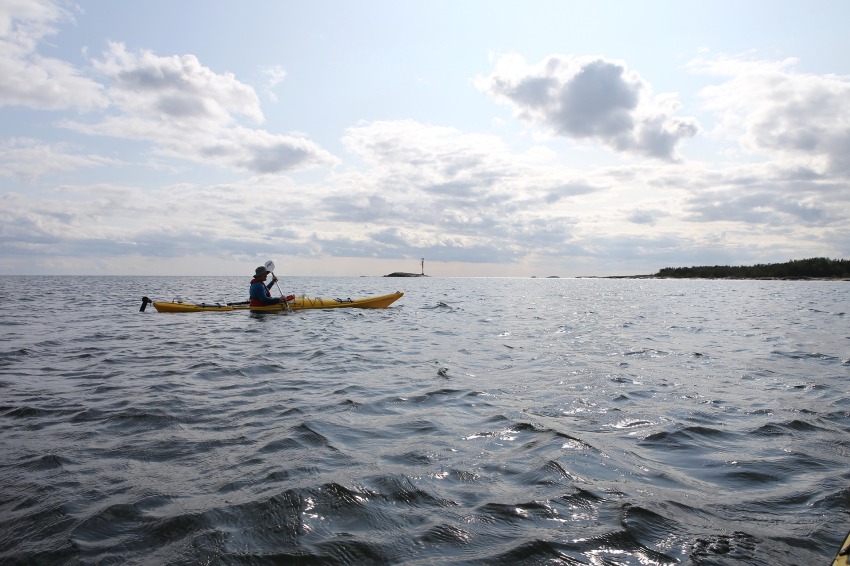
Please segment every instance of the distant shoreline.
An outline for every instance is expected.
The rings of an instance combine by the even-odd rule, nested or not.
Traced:
[[[686,279],[719,280],[749,280],[772,281],[850,281],[850,277],[839,276],[833,277],[790,276],[762,277],[726,276],[694,276],[680,277],[657,275],[635,275],[631,276],[588,276],[579,278],[617,279],[663,279],[667,280]]]
[[[566,279],[621,279],[644,280],[681,280],[685,279],[700,280],[734,280],[773,281],[850,281],[850,277],[846,276],[826,277],[802,276],[777,276],[773,277],[761,276],[748,277],[744,276],[711,276],[705,275],[683,276],[670,276],[653,274],[645,275],[621,275],[595,276],[591,275],[570,277],[562,277]],[[412,273],[394,272],[381,277],[408,278],[430,277],[429,275]],[[563,279],[559,276],[551,276],[543,277],[531,276],[530,279]]]
[[[613,276],[579,276],[578,279],[689,279],[724,280],[799,281],[850,281],[850,260],[817,257],[772,264],[759,264],[748,266],[733,266],[725,265],[682,267],[666,267],[653,274]],[[423,273],[394,272],[384,277],[429,277]],[[561,278],[556,275],[549,275],[546,279]],[[535,280],[538,276],[532,276]]]

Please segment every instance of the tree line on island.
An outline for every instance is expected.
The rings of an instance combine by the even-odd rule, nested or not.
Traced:
[[[724,278],[747,279],[772,278],[783,279],[818,278],[843,279],[850,278],[850,260],[818,257],[773,264],[758,264],[751,266],[722,266],[668,267],[660,270],[654,277],[673,278]]]

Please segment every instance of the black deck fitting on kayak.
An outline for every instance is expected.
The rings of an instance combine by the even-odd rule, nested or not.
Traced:
[[[146,308],[147,305],[152,303],[153,301],[146,296],[145,295],[142,299],[142,303],[139,312],[144,312]]]

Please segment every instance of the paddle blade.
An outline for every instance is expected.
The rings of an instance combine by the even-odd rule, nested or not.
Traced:
[[[269,271],[269,272],[273,272],[275,269],[275,264],[272,260],[268,260],[264,265],[265,269]]]

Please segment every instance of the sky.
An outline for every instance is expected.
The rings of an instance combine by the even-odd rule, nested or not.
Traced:
[[[270,258],[282,275],[377,276],[401,270],[438,276],[572,277],[652,274],[665,267],[772,263],[812,257],[850,258],[850,1],[681,1],[465,0],[251,1],[189,0],[107,1],[0,0],[0,275],[248,275]]]

